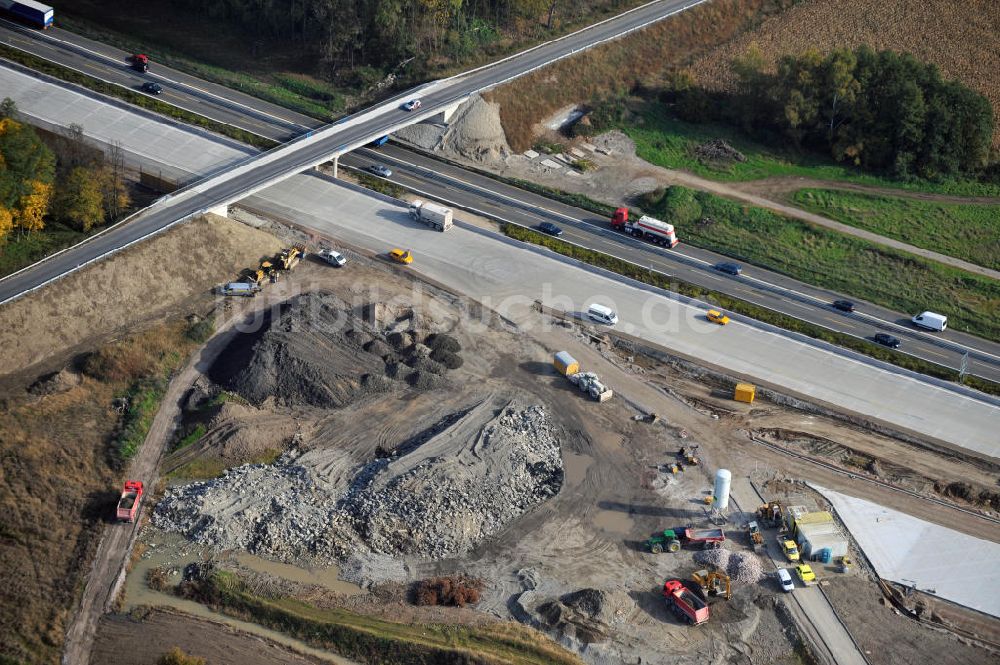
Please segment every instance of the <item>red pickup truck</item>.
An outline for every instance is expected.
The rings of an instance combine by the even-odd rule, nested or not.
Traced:
[[[119,521],[134,522],[135,518],[138,513],[140,503],[143,492],[143,483],[140,481],[130,481],[125,482],[119,502],[118,501],[116,516]]]

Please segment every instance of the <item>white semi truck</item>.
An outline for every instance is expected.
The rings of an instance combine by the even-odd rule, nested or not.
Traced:
[[[425,202],[417,200],[410,204],[409,210],[410,214],[413,218],[426,224],[432,228],[444,232],[451,228],[453,224],[453,215],[452,210],[443,206],[429,202]]]

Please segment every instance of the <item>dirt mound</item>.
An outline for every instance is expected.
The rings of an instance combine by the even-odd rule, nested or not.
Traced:
[[[409,355],[420,331],[396,329],[415,323],[412,307],[391,308],[380,302],[362,308],[362,318],[355,316],[348,305],[331,294],[314,292],[298,296],[283,303],[278,311],[267,315],[259,330],[237,336],[220,355],[209,372],[212,380],[258,406],[271,397],[287,405],[310,405],[325,408],[341,408],[367,396],[392,390],[401,374],[395,369],[387,372],[387,364],[394,365],[402,360],[423,373],[443,374],[445,366],[425,358],[419,359],[424,365],[414,364]]]
[[[29,387],[28,392],[33,395],[38,396],[55,394],[65,392],[80,384],[81,379],[80,375],[67,369],[64,369],[57,372],[46,375],[39,379]]]
[[[560,638],[578,641],[584,644],[591,644],[607,641],[614,633],[614,625],[628,616],[634,608],[634,601],[621,591],[610,592],[591,588],[584,588],[539,604],[534,610],[537,620],[544,626],[557,634]]]
[[[457,109],[440,141],[441,150],[469,159],[484,162],[490,162],[505,158],[511,154],[500,118],[499,105],[485,101],[480,95],[474,95]]]
[[[706,162],[721,163],[742,162],[746,161],[746,156],[723,139],[713,139],[694,148],[694,155],[699,159]]]

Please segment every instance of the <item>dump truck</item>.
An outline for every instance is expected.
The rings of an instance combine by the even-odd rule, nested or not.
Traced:
[[[140,503],[143,492],[143,482],[130,480],[125,482],[117,507],[116,516],[119,521],[134,522],[135,518],[138,513]]]
[[[14,19],[19,19],[37,28],[46,29],[52,25],[54,18],[54,11],[52,7],[43,4],[34,0],[0,0],[0,11]]]
[[[592,372],[578,372],[568,376],[569,381],[583,392],[587,393],[591,398],[600,403],[607,401],[613,397],[613,391],[607,385],[602,383],[596,373]]]
[[[611,219],[611,225],[613,229],[667,248],[673,248],[679,243],[673,225],[645,215],[636,220],[629,220],[629,208],[621,207],[616,210]]]
[[[720,596],[728,600],[731,598],[731,579],[726,573],[715,570],[702,569],[692,573],[692,581],[697,584],[702,593],[702,597],[706,599],[710,596]]]
[[[760,553],[764,548],[764,538],[756,521],[749,521],[746,525],[749,540],[751,548],[755,553]]]
[[[416,220],[424,223],[434,229],[444,232],[451,228],[453,224],[453,215],[452,210],[443,206],[434,203],[417,200],[411,203],[409,207],[409,214]]]
[[[704,601],[685,587],[682,581],[674,579],[664,582],[663,593],[669,608],[679,620],[690,625],[698,625],[709,620],[709,608]]]
[[[699,546],[703,549],[716,549],[722,546],[726,539],[723,528],[705,529],[694,529],[690,527],[675,527],[656,534],[646,541],[647,548],[654,554],[658,554],[664,551],[675,553],[681,549],[682,544],[688,544]]]

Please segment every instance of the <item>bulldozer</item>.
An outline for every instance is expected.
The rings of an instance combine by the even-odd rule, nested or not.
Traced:
[[[728,575],[720,571],[714,570],[702,569],[692,573],[692,580],[700,587],[702,594],[706,599],[710,596],[720,596],[728,600],[731,598],[731,580]]]

